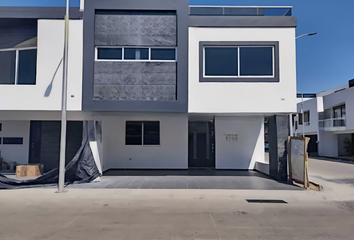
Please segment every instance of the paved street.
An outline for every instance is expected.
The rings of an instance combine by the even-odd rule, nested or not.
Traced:
[[[329,197],[334,200],[339,199],[354,199],[354,162],[350,161],[345,161],[337,160],[322,158],[309,158],[309,177],[311,181],[318,183],[324,186],[325,191],[321,194],[325,194]]]
[[[266,239],[276,240],[291,239],[321,240],[326,239],[332,240],[353,239],[354,231],[353,227],[354,211],[354,188],[351,182],[353,164],[309,159],[310,180],[319,180],[326,190],[322,192],[307,191],[269,190],[165,189],[69,189],[67,193],[54,193],[54,189],[38,189],[6,190],[0,191],[0,240],[45,239],[53,240],[72,239],[189,239]],[[252,204],[246,200],[278,200],[270,203],[259,201]]]

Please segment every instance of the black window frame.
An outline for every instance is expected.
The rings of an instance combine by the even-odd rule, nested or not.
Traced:
[[[29,47],[27,48],[20,48],[4,49],[0,49],[0,52],[14,52],[14,63],[11,62],[11,64],[14,64],[13,69],[13,75],[14,75],[10,82],[6,83],[0,83],[0,85],[36,85],[37,71],[38,50],[37,47]],[[31,69],[26,64],[24,65],[20,65],[27,62],[25,60],[24,62],[20,61],[20,54],[26,51],[35,51],[35,61],[32,60],[28,61],[29,63],[34,64],[32,69],[34,73],[34,79],[23,77],[25,78],[21,78],[19,77],[27,76]],[[27,66],[22,69],[25,69],[25,74],[20,75],[21,66]],[[24,81],[22,80],[27,80],[29,79],[33,81]],[[28,54],[27,57],[29,56]]]
[[[256,41],[242,42],[238,41],[232,42],[221,42],[199,41],[199,82],[280,82],[279,75],[279,41],[260,41],[254,42]],[[208,77],[204,76],[204,51],[205,47],[227,47],[225,46],[232,47],[273,47],[274,51],[273,60],[273,76],[241,76],[235,77],[231,76],[223,77],[218,76],[214,77]]]
[[[97,59],[100,60],[107,60],[105,61],[114,60],[122,60],[123,58],[123,48],[121,47],[98,47],[96,51],[97,51]],[[104,57],[100,57],[100,52],[101,50],[105,51],[112,50],[113,48],[114,50],[119,51],[120,49],[120,57],[116,58],[110,57],[106,58]],[[103,53],[102,51],[101,54]]]
[[[161,136],[160,131],[161,133],[160,125],[160,121],[126,121],[125,126],[125,145],[128,146],[160,146],[161,142]],[[152,123],[156,123],[158,126],[158,138],[157,142],[153,143],[149,142],[150,143],[146,143],[146,134],[144,130],[144,125],[148,123],[150,124]],[[128,127],[128,124],[133,124],[137,125],[140,124],[141,126],[141,134],[135,135],[130,137],[135,137],[139,136],[141,137],[141,141],[138,145],[138,143],[134,143],[128,139],[127,131]]]
[[[175,47],[162,47],[156,46],[152,47],[144,46],[139,47],[125,46],[96,46],[95,49],[96,53],[95,54],[95,61],[115,61],[132,62],[136,61],[137,62],[177,62],[177,48]],[[136,49],[140,49],[147,50],[147,58],[142,58],[138,59],[134,58],[127,58],[126,56],[126,52],[127,48],[129,50]],[[113,49],[120,50],[121,53],[120,57],[115,58],[113,57],[106,58],[102,57],[100,57],[100,50],[102,49],[109,50]],[[156,58],[152,55],[154,55],[154,51],[158,51],[160,50],[166,50],[173,51],[173,59],[163,58]]]

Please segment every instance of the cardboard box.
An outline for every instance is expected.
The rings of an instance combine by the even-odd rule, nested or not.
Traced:
[[[16,168],[16,177],[26,177],[27,175],[27,166],[25,165],[17,165]]]
[[[42,164],[34,164],[32,165],[27,165],[27,171],[26,176],[29,177],[35,177],[43,175],[42,174],[41,167],[40,165]]]
[[[43,164],[31,164],[27,165],[17,165],[16,168],[16,177],[37,177],[42,175],[43,171]]]

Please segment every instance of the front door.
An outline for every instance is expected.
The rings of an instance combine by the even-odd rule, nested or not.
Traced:
[[[41,134],[42,122],[40,121],[31,121],[30,126],[30,132],[29,159],[29,163],[38,163],[40,162],[41,150]]]
[[[199,122],[189,122],[189,134],[188,138],[189,148],[188,147],[189,153],[188,164],[189,168],[215,168],[215,161],[213,156],[212,145],[213,140],[212,139],[213,134],[212,133],[212,122],[207,121]]]

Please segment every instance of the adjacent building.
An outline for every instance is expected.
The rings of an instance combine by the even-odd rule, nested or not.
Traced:
[[[258,163],[267,164],[264,155],[264,121],[267,116],[286,116],[296,111],[296,67],[295,36],[296,18],[291,15],[291,7],[247,7],[189,6],[188,0],[86,0],[81,7],[70,7],[68,88],[67,105],[68,112],[67,161],[71,159],[81,144],[82,120],[94,120],[102,171],[110,169],[177,169],[200,168],[233,169],[255,169]],[[2,7],[0,11],[0,119],[1,156],[5,161],[19,164],[34,163],[43,163],[46,171],[58,166],[62,86],[62,68],[64,25],[64,9],[59,7]]]
[[[354,155],[353,149],[354,135],[354,80],[350,80],[347,84],[327,91],[321,92],[311,98],[297,104],[298,116],[294,117],[295,121],[293,128],[296,135],[302,135],[303,131],[307,137],[310,137],[310,141],[309,150],[310,154],[317,154],[321,156],[337,157],[340,156],[350,156]],[[304,115],[304,120],[303,122],[302,111]]]

